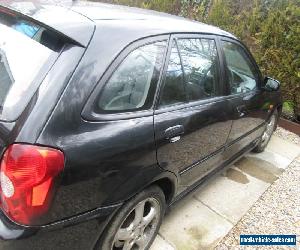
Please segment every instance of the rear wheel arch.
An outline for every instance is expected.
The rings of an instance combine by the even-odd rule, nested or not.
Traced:
[[[165,196],[166,202],[168,204],[170,204],[175,195],[176,189],[175,183],[169,178],[165,177],[160,179],[159,179],[150,184],[149,186],[155,185],[159,187],[163,192]]]
[[[120,202],[125,202],[129,200],[136,195],[146,189],[152,186],[158,186],[163,192],[166,198],[166,203],[169,205],[176,194],[178,185],[178,177],[172,172],[158,168],[149,168],[143,171],[138,171],[138,173],[130,178],[126,180],[126,182],[119,185],[116,189],[112,191],[110,196],[104,201],[102,203],[103,206],[106,206]]]

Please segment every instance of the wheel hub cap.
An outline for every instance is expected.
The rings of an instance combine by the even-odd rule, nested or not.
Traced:
[[[271,137],[274,130],[276,119],[275,115],[272,115],[271,119],[270,117],[270,120],[267,125],[264,133],[262,137],[262,141],[263,145],[268,143],[268,142]]]

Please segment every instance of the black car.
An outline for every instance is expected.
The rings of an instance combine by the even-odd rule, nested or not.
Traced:
[[[105,250],[130,249],[149,249],[158,231],[166,208],[195,188],[208,177],[252,150],[259,152],[263,151],[270,139],[282,107],[279,82],[270,78],[264,78],[249,51],[235,36],[215,27],[160,13],[131,8],[101,4],[78,3],[71,5],[59,6],[17,1],[0,5],[0,125],[1,181],[0,249],[10,250],[14,249],[101,249]]]

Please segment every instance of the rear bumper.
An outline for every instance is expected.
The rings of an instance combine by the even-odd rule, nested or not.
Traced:
[[[116,205],[114,206],[106,207],[99,209],[62,221],[48,225],[39,227],[28,227],[17,225],[9,220],[3,213],[0,213],[0,250],[42,250],[54,249],[58,250],[65,249],[79,250],[86,249],[86,250],[93,249],[99,237],[114,214],[121,205]]]

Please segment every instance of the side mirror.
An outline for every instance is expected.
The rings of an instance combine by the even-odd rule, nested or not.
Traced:
[[[267,91],[275,91],[279,90],[280,86],[280,82],[277,80],[273,79],[269,77],[266,77],[264,80],[263,89]]]

